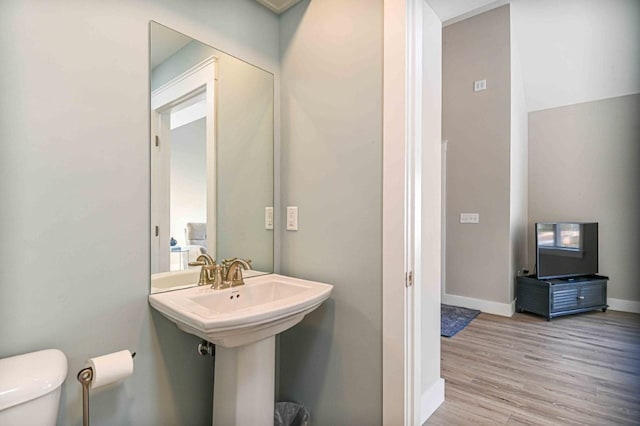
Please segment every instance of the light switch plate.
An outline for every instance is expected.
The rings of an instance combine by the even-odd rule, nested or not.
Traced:
[[[296,206],[288,206],[287,209],[287,230],[296,231],[298,230],[298,207]]]
[[[274,219],[273,212],[273,207],[265,207],[265,229],[268,230],[273,230],[273,217]]]
[[[460,213],[460,223],[471,224],[475,224],[479,223],[479,213]]]

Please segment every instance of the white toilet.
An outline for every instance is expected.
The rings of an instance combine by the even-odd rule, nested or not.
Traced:
[[[0,426],[17,425],[25,426],[38,425],[55,426],[58,412],[61,386],[65,379],[67,372],[67,360],[63,352],[55,349],[49,349],[6,358],[0,360]]]

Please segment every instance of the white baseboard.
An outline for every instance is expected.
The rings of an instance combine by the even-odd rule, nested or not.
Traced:
[[[515,313],[515,300],[510,303],[503,303],[455,295],[449,294],[444,294],[442,298],[442,303],[444,304],[463,307],[471,309],[476,309],[486,313],[510,317]]]
[[[439,378],[426,390],[421,394],[420,421],[420,425],[423,425],[428,419],[444,401],[445,395],[445,382],[443,378]]]
[[[444,294],[442,297],[442,303],[444,304],[480,310],[483,312],[503,316],[512,316],[515,312],[515,300],[510,303],[503,303],[449,294]],[[611,298],[607,298],[607,302],[610,310],[634,313],[640,314],[640,301]]]
[[[636,301],[620,299],[612,298],[607,298],[607,302],[610,310],[627,312],[634,313],[640,313],[640,301]]]

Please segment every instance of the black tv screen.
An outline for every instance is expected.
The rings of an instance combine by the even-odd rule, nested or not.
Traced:
[[[549,222],[547,223],[536,223],[535,227],[536,243],[536,270],[538,279],[544,279],[590,275],[598,273],[598,223],[564,222]]]

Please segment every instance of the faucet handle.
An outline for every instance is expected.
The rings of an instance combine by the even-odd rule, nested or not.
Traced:
[[[211,257],[208,253],[202,253],[204,254],[200,254],[196,259],[197,262],[202,262],[206,265],[212,265],[216,264],[216,260]]]
[[[226,288],[228,286],[223,277],[223,267],[219,264],[215,264],[217,265],[212,266],[213,270],[213,278],[211,282],[211,288],[217,290]]]
[[[231,282],[233,287],[240,285],[244,285],[244,281],[242,272],[242,268],[239,267],[235,269],[233,278],[232,276],[231,278]]]
[[[205,264],[205,262],[201,261],[191,261],[187,264],[190,266],[204,266]]]

